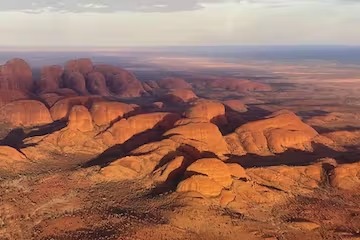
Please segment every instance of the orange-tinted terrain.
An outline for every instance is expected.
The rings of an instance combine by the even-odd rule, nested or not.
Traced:
[[[32,68],[29,63],[21,59],[12,59],[0,66],[0,240],[24,239],[85,240],[106,239],[110,240],[137,239],[180,240],[299,239],[360,239],[360,67],[319,62],[302,64],[262,62],[225,62],[204,57],[184,57],[162,56],[137,60],[134,68],[98,63],[88,58],[70,60],[62,64]]]

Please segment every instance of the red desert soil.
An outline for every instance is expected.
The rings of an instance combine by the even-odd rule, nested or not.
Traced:
[[[336,97],[328,99],[328,91],[315,84],[316,92],[298,82],[286,91],[278,91],[279,85],[231,77],[189,78],[163,77],[145,82],[127,70],[115,66],[94,64],[90,59],[70,60],[62,66],[43,66],[39,79],[34,80],[29,65],[21,59],[9,60],[0,70],[0,240],[54,239],[59,240],[125,240],[140,239],[178,240],[299,239],[360,239],[360,142],[359,107],[336,103]],[[314,96],[313,102],[298,100],[310,94]],[[348,89],[347,85],[337,93],[343,96]]]

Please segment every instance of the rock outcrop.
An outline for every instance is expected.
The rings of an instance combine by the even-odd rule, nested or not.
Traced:
[[[94,67],[92,62],[91,59],[86,58],[83,58],[79,59],[71,60],[65,63],[65,71],[70,72],[78,72],[82,74],[83,75],[85,75],[91,72],[92,72]]]
[[[190,89],[175,89],[171,90],[166,94],[164,98],[166,102],[175,103],[186,103],[191,101],[197,99],[197,97],[195,93]]]
[[[72,107],[69,115],[68,126],[68,128],[72,130],[77,130],[81,132],[88,132],[93,131],[94,127],[92,122],[92,118],[87,108],[81,105],[77,105]]]
[[[69,88],[72,89],[81,95],[87,95],[88,93],[86,86],[86,83],[84,75],[79,72],[75,72],[65,71],[64,76],[63,83],[65,88]]]
[[[192,164],[186,169],[186,173],[184,174],[197,175],[203,175],[208,177],[225,188],[229,188],[230,187],[232,183],[232,179],[230,170],[228,166],[222,161],[218,159],[214,158],[204,158],[206,159],[202,159],[198,160]]]
[[[92,105],[91,109],[91,113],[94,123],[99,126],[109,125],[115,121],[120,119],[121,118],[125,115],[135,110],[134,109],[133,107],[127,104],[119,102],[97,102]]]
[[[88,74],[86,78],[86,84],[88,91],[92,94],[104,96],[106,96],[110,95],[109,91],[106,84],[106,80],[103,74],[99,72],[92,72]]]
[[[216,197],[220,195],[223,189],[223,186],[218,183],[210,178],[206,176],[200,175],[194,175],[178,184],[177,191],[178,192],[196,192],[201,194],[206,197]]]
[[[192,86],[187,82],[184,79],[180,78],[172,78],[168,77],[170,78],[165,78],[157,81],[157,85],[161,88],[166,89],[192,89]]]
[[[29,95],[28,94],[23,92],[24,91],[14,90],[8,90],[0,89],[0,108],[5,105],[9,103],[13,102],[17,100],[22,100],[29,99]]]
[[[4,172],[5,171],[11,173],[20,173],[26,169],[26,167],[29,167],[30,163],[26,156],[21,153],[15,149],[7,146],[0,146],[0,171]]]
[[[300,118],[293,113],[288,111],[280,111],[269,116],[265,119],[247,123],[236,129],[235,133],[226,136],[226,139],[232,152],[244,152],[260,155],[268,155],[274,153],[281,153],[291,148],[301,150],[311,150],[311,142],[318,134],[314,129],[302,122]]]
[[[149,130],[156,131],[165,131],[171,128],[174,124],[180,117],[178,114],[168,113],[150,113],[148,114],[142,114],[131,117],[127,119],[122,119],[116,123],[104,133],[102,135],[103,142],[108,146],[112,146],[117,144],[121,144],[125,142],[134,136]]]
[[[42,103],[38,101],[34,100],[21,100],[12,102],[0,108],[0,121],[8,123],[14,126],[22,126],[24,127],[37,126],[51,123],[53,121],[49,112],[48,108]]]
[[[209,123],[189,123],[184,125],[178,126],[166,132],[164,136],[178,143],[190,146],[200,153],[207,153],[212,156],[216,155],[220,157],[229,152],[227,145],[221,133],[216,125]]]
[[[247,108],[245,104],[240,100],[225,100],[227,101],[223,101],[223,104],[228,108],[233,111],[238,112],[240,113],[248,111],[247,110]]]
[[[75,97],[65,98],[58,101],[50,108],[50,112],[52,117],[54,121],[67,119],[69,115],[71,108],[76,105],[83,105],[87,107],[87,108],[91,108],[91,107],[93,103],[101,100],[101,98],[99,97],[93,97],[82,96],[78,97]]]
[[[20,59],[14,59],[7,61],[4,65],[0,66],[0,89],[5,90],[17,90],[27,92],[31,92],[33,89],[32,71],[30,67],[24,60]]]
[[[342,190],[353,191],[351,192],[359,191],[360,189],[360,162],[356,162],[358,163],[347,164],[343,164],[336,167],[334,169],[330,177],[330,182],[332,186]]]
[[[193,119],[203,119],[207,122],[209,122],[213,123],[217,125],[223,125],[227,123],[227,120],[225,114],[225,109],[224,105],[218,102],[207,100],[197,100],[199,101],[195,102],[193,106],[187,109],[185,113],[185,117]]]
[[[105,76],[107,84],[108,89],[113,93],[121,97],[138,97],[145,93],[145,91],[142,84],[133,74],[128,71],[124,70],[124,69],[109,65],[103,65],[95,65],[93,70],[101,73]]]
[[[43,93],[54,91],[61,87],[62,83],[62,76],[64,71],[62,66],[54,65],[50,66],[46,66],[42,68],[41,69],[41,74],[39,82],[37,84],[38,92]]]

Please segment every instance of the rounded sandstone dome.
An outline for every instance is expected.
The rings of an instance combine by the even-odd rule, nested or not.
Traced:
[[[82,132],[89,132],[93,130],[94,128],[92,122],[92,118],[87,108],[81,105],[77,105],[72,107],[69,115],[68,126],[68,128],[72,130],[78,130]]]
[[[0,120],[9,123],[15,126],[22,126],[26,127],[33,126],[37,126],[52,123],[53,121],[49,112],[48,108],[42,103],[38,101],[34,100],[19,100],[6,105],[0,109]]]
[[[94,67],[92,62],[91,59],[85,58],[81,58],[83,59],[79,59],[71,60],[65,63],[65,71],[72,72],[78,72],[84,75],[88,74],[89,73],[93,70]]]
[[[127,104],[119,102],[96,102],[98,103],[94,103],[90,111],[95,124],[99,126],[108,125],[114,121],[118,120],[118,119],[123,117],[126,114],[135,110],[134,109],[133,107]]]
[[[215,101],[205,100],[199,100],[191,107],[185,112],[185,117],[190,118],[199,118],[204,119],[215,124],[220,125],[226,124],[227,122],[225,115],[225,109],[224,105],[220,103]]]
[[[32,70],[26,61],[17,58],[7,61],[4,66],[0,66],[0,89],[7,90],[19,90],[27,92],[32,91],[33,89]]]

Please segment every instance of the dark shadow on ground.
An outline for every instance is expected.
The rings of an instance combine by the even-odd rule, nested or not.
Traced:
[[[44,136],[53,133],[62,129],[66,127],[67,123],[63,121],[57,121],[52,123],[38,127],[28,128],[27,129],[23,128],[16,128],[10,131],[5,138],[0,141],[0,145],[4,145],[12,147],[16,149],[19,149],[28,146],[23,143],[24,139],[32,137],[40,136]]]
[[[244,156],[228,155],[226,156],[229,157],[228,163],[237,163],[245,168],[264,167],[278,166],[282,165],[291,166],[305,166],[310,165],[316,162],[322,158],[332,158],[336,159],[339,164],[351,163],[355,162],[360,161],[360,149],[356,149],[348,148],[347,151],[341,152],[336,151],[324,145],[314,143],[313,146],[314,152],[309,152],[293,149],[289,149],[283,153],[270,156],[261,156],[254,154],[248,154]]]

